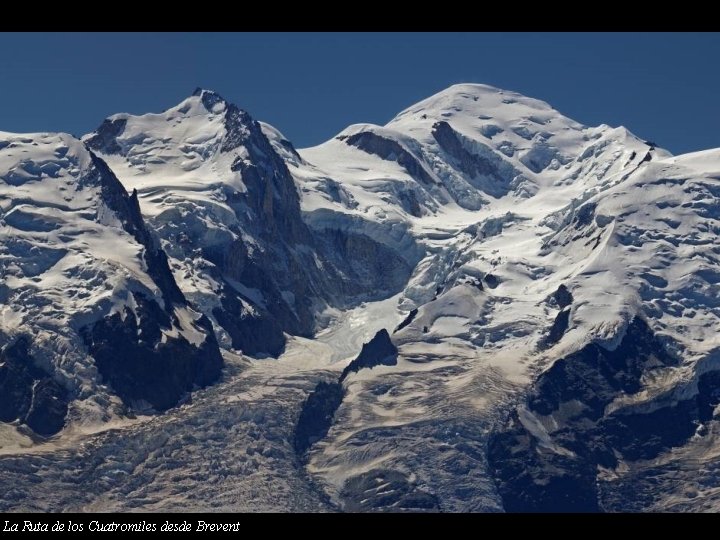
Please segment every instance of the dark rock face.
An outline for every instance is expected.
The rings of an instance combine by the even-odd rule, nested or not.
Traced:
[[[68,409],[69,396],[66,390],[50,377],[45,377],[38,380],[33,389],[31,405],[24,422],[38,435],[47,436],[57,433],[63,428]]]
[[[219,95],[214,92],[210,91],[197,87],[194,91],[192,95],[201,97],[202,104],[208,111],[212,111],[214,106],[219,103],[223,103],[223,99]]]
[[[318,232],[318,243],[321,253],[329,264],[332,278],[328,288],[333,297],[346,298],[350,305],[354,297],[366,295],[379,299],[390,296],[403,288],[409,279],[413,269],[411,265],[395,251],[365,235],[339,229],[326,229]]]
[[[21,336],[13,343],[6,346],[0,352],[0,421],[7,422],[18,421],[25,424],[40,436],[50,436],[60,431],[64,425],[69,399],[68,392],[47,373],[36,366],[29,353],[30,341],[29,336]]]
[[[117,138],[124,132],[127,122],[125,119],[105,119],[98,129],[95,132],[86,142],[87,147],[93,150],[108,154],[119,154],[123,151],[117,142]]]
[[[580,228],[588,226],[592,221],[595,215],[596,207],[596,203],[586,203],[576,209],[573,218],[573,223],[576,228]]]
[[[233,349],[242,350],[245,354],[254,355],[266,354],[277,357],[285,350],[285,338],[282,329],[273,317],[267,312],[250,312],[243,306],[242,295],[228,288],[223,293],[221,297],[222,309],[213,309],[213,314],[218,322],[230,335]]]
[[[701,377],[701,392],[696,399],[646,413],[621,409],[606,415],[606,406],[621,395],[638,393],[642,388],[641,378],[655,369],[673,365],[674,361],[646,324],[637,318],[631,322],[623,339],[613,352],[593,343],[557,362],[540,376],[533,386],[524,406],[528,412],[538,418],[552,417],[552,421],[544,424],[555,426],[548,432],[553,448],[542,442],[524,425],[522,407],[513,411],[506,424],[492,435],[488,449],[488,459],[506,510],[511,511],[599,511],[597,482],[598,466],[611,468],[616,466],[619,458],[628,460],[649,459],[670,448],[682,444],[694,433],[702,410],[708,411],[720,398],[717,384],[720,378],[708,375]]]
[[[422,217],[422,210],[420,204],[416,195],[414,191],[409,190],[401,191],[398,198],[404,210],[414,217]]]
[[[488,460],[502,498],[504,509],[509,512],[598,512],[596,480],[597,470],[589,461],[556,454],[541,447],[533,436],[527,432],[514,411],[504,428],[492,436],[488,448]]]
[[[127,307],[123,316],[118,313],[108,316],[83,330],[83,338],[105,382],[110,385],[126,404],[132,406],[144,401],[150,404],[155,410],[163,411],[177,404],[184,394],[192,390],[194,386],[206,386],[219,378],[223,363],[209,319],[203,317],[196,323],[198,331],[206,335],[205,341],[196,347],[183,337],[163,337],[161,328],[169,329],[177,324],[154,300],[145,298],[142,294],[134,294],[137,305],[135,314]]]
[[[369,369],[379,365],[395,366],[397,363],[398,350],[392,342],[386,329],[382,329],[376,333],[371,341],[363,345],[362,349],[358,357],[349,364],[343,371],[340,378],[341,383],[350,373],[357,372],[362,369]]]
[[[393,334],[403,329],[412,323],[412,322],[418,313],[418,309],[414,309],[409,312],[407,317],[399,324],[393,332]]]
[[[561,284],[555,292],[551,296],[550,300],[555,304],[561,309],[565,308],[572,304],[573,300],[573,295],[564,284]]]
[[[246,193],[235,195],[249,204],[256,216],[263,218],[262,227],[265,234],[285,243],[293,244],[302,243],[309,239],[310,233],[301,218],[299,198],[295,184],[285,163],[275,151],[258,123],[245,112],[228,103],[225,122],[227,133],[221,151],[230,151],[242,145],[248,152],[248,159],[237,159],[230,168],[234,171],[240,172],[247,189]]]
[[[570,309],[564,309],[563,311],[559,312],[550,329],[546,336],[543,337],[539,345],[541,349],[552,347],[555,344],[560,340],[566,331],[569,325],[570,315]]]
[[[271,243],[268,250],[253,250],[251,254],[242,241],[237,240],[231,243],[212,246],[203,251],[204,257],[215,264],[219,271],[215,277],[218,282],[223,284],[221,299],[222,308],[214,310],[213,314],[218,322],[233,338],[233,347],[249,354],[266,354],[276,356],[285,348],[283,332],[308,337],[312,334],[314,321],[311,298],[314,288],[312,282],[308,282],[308,266],[311,262],[304,258],[304,253],[291,253],[289,246]],[[236,283],[260,293],[254,298],[244,295],[234,287]],[[281,291],[292,291],[293,295],[289,298]],[[243,302],[253,308],[249,310],[243,306]],[[251,325],[246,328],[238,328],[243,324]]]
[[[488,273],[483,278],[488,287],[492,289],[496,288],[499,284],[500,282],[496,276],[492,274]]]
[[[463,144],[458,133],[445,121],[434,123],[432,134],[440,147],[455,160],[455,167],[462,172],[474,186],[486,193],[495,197],[501,197],[507,194],[509,190],[509,184],[507,175],[502,174],[500,170],[504,163],[497,155],[489,151],[487,157],[474,154],[468,151]]]
[[[720,372],[711,371],[699,376],[697,383],[698,394],[692,398],[657,410],[651,415],[626,418],[618,434],[621,444],[631,443],[627,450],[644,461],[632,467],[626,474],[617,476],[599,485],[601,504],[604,510],[611,512],[636,512],[657,511],[659,503],[665,506],[674,493],[678,496],[678,504],[670,506],[669,511],[684,512],[713,511],[713,504],[718,500],[711,495],[705,503],[697,497],[706,489],[713,491],[718,484],[718,457],[711,452],[698,454],[699,459],[651,459],[657,451],[657,445],[684,446],[699,448],[712,448],[718,417],[713,410],[720,402]],[[633,444],[632,430],[637,429],[642,433],[643,445]]]
[[[345,139],[346,144],[356,147],[370,154],[376,155],[382,159],[395,161],[405,169],[410,176],[428,185],[436,184],[435,180],[428,173],[415,156],[397,142],[370,132],[362,132],[350,136]]]
[[[338,382],[329,383],[321,381],[307,399],[302,408],[295,430],[293,444],[297,454],[302,455],[317,441],[325,437],[330,429],[335,413],[342,402],[344,391],[342,385]]]
[[[569,289],[563,283],[546,300],[550,306],[560,308],[560,313],[558,313],[549,331],[540,341],[538,345],[540,349],[548,349],[557,343],[563,336],[567,330],[570,323],[570,306],[573,301],[573,296]]]
[[[636,318],[628,327],[626,334],[617,349],[610,351],[596,344],[591,344],[564,359],[558,361],[538,379],[529,401],[530,409],[541,414],[549,414],[557,410],[562,403],[577,398],[587,406],[593,418],[599,418],[602,414],[605,406],[621,392],[633,394],[641,390],[640,379],[648,370],[674,364],[673,360],[642,319]]]
[[[351,512],[414,512],[440,511],[440,505],[436,496],[419,488],[404,474],[396,470],[374,469],[366,473],[350,478],[345,484],[341,493],[345,510]]]

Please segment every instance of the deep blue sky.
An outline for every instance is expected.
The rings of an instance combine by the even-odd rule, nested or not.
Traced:
[[[66,131],[79,135],[94,129],[104,117],[117,112],[141,113],[166,109],[190,94],[196,86],[212,88],[256,117],[277,126],[298,147],[314,145],[331,137],[351,122],[385,123],[405,107],[457,82],[482,82],[543,99],[568,116],[586,124],[624,125],[641,137],[652,140],[675,153],[720,146],[720,34],[397,34],[0,34],[0,131]]]

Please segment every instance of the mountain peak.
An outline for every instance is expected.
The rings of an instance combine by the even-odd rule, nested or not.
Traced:
[[[192,94],[192,97],[199,97],[203,105],[208,111],[208,112],[217,113],[221,112],[227,108],[228,102],[216,92],[212,90],[197,87]]]
[[[188,98],[162,112],[137,115],[122,113],[110,116],[92,133],[82,138],[88,147],[106,156],[114,154],[122,155],[140,141],[145,141],[151,146],[163,140],[162,147],[153,147],[160,153],[169,150],[170,154],[161,156],[153,154],[134,158],[133,164],[142,171],[147,165],[146,160],[150,160],[157,165],[172,159],[173,151],[168,148],[169,141],[182,139],[190,145],[179,151],[178,157],[182,156],[184,164],[180,169],[186,172],[201,162],[212,153],[223,137],[237,141],[244,126],[252,122],[252,118],[247,114],[213,90],[197,87]],[[237,142],[227,143],[222,144],[222,149],[234,148]]]
[[[519,93],[483,84],[463,83],[453,85],[409,107],[398,114],[387,126],[420,119],[429,119],[433,120],[457,118],[467,118],[476,120],[512,123],[527,121],[540,125],[548,124],[552,119],[557,119],[567,126],[572,125],[576,130],[585,127],[565,117],[544,101],[527,97]]]

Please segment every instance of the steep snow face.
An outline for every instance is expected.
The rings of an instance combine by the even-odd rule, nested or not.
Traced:
[[[121,324],[142,315],[139,303],[157,306],[169,319],[157,326],[158,340],[184,343],[190,351],[214,341],[213,333],[197,323],[199,315],[184,304],[185,300],[172,279],[164,257],[145,228],[134,198],[128,195],[104,163],[87,150],[81,142],[65,134],[39,134],[17,135],[0,132],[0,273],[0,344],[4,353],[3,393],[15,396],[15,409],[7,404],[2,413],[2,421],[20,420],[45,436],[63,427],[64,413],[54,424],[54,429],[36,430],[29,420],[40,397],[58,414],[67,409],[67,401],[73,400],[68,417],[71,423],[93,423],[112,415],[117,401],[102,383],[112,386],[119,381],[96,363],[94,352],[86,349],[86,334],[100,322],[115,317]],[[44,398],[21,384],[30,385],[46,379],[59,385]],[[27,411],[21,404],[25,398],[18,397],[25,396],[30,400]],[[19,370],[28,376],[20,377],[11,370]]]
[[[321,235],[311,234],[302,219],[297,189],[284,161],[301,162],[292,145],[268,125],[264,130],[276,143],[275,150],[258,122],[211,91],[197,89],[194,95],[163,113],[138,116],[123,114],[109,117],[96,132],[85,137],[86,143],[106,159],[128,190],[137,190],[141,206],[170,256],[173,273],[185,295],[215,322],[224,346],[249,354],[280,354],[286,341],[282,332],[310,336],[316,327],[316,316],[328,303],[344,308],[355,296],[363,299],[386,296],[402,287],[409,273],[410,263],[365,235],[349,236],[339,229]],[[368,263],[359,264],[344,257],[348,248],[364,254]]]
[[[650,321],[655,330],[668,337],[680,347],[684,356],[697,359],[720,345],[715,329],[720,321],[720,312],[716,299],[718,292],[717,254],[720,250],[718,235],[720,215],[716,206],[720,185],[715,171],[696,158],[686,156],[650,162],[607,191],[596,195],[573,210],[569,224],[546,237],[541,252],[559,254],[578,266],[579,271],[569,282],[578,303],[571,316],[577,329],[588,325],[597,326],[624,312],[626,320],[640,313]],[[623,337],[612,330],[609,337]],[[606,344],[612,349],[614,340]]]

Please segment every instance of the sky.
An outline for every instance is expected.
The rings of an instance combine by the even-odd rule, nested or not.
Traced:
[[[59,33],[21,34],[3,33],[0,42],[0,130],[16,132],[63,131],[81,135],[95,129],[105,117],[118,112],[141,113],[162,111],[180,102],[198,86],[212,89],[260,120],[271,123],[299,148],[320,144],[354,122],[384,124],[403,109],[457,82],[485,83],[546,101],[566,115],[586,125],[623,125],[642,138],[651,140],[676,154],[720,146],[720,68],[720,33],[324,33],[234,34],[212,33]]]

